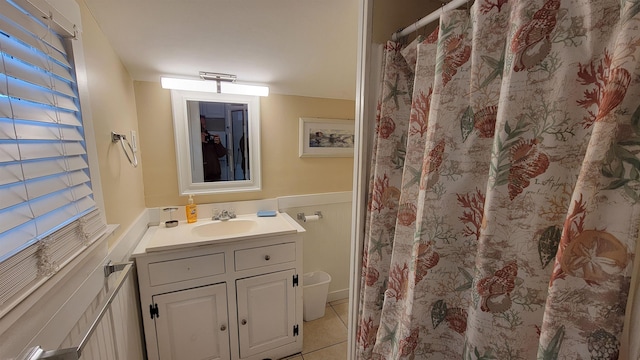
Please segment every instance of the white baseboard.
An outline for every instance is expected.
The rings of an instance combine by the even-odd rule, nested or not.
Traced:
[[[327,298],[327,302],[331,302],[337,300],[348,299],[349,295],[349,288],[345,289],[329,292]]]

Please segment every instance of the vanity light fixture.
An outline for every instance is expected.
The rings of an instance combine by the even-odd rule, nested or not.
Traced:
[[[200,72],[200,77],[204,80],[183,79],[177,78],[161,77],[161,83],[163,88],[168,89],[219,93],[243,95],[264,96],[268,96],[269,92],[269,88],[265,86],[242,84],[235,83],[236,75],[206,72]]]

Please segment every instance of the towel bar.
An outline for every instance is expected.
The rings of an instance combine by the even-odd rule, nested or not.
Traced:
[[[113,143],[120,142],[123,151],[127,159],[134,168],[138,166],[138,160],[134,149],[131,143],[127,140],[126,136],[118,133],[112,132],[111,137]],[[130,157],[129,152],[125,147],[125,141],[131,153]]]

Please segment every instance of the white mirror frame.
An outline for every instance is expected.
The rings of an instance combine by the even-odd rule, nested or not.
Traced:
[[[260,105],[258,96],[235,95],[177,90],[171,90],[171,95],[176,153],[178,183],[180,195],[197,194],[213,194],[255,191],[261,190],[260,130]],[[186,101],[220,102],[225,103],[247,104],[248,114],[248,130],[250,141],[249,152],[250,180],[244,180],[209,182],[194,183],[192,175],[192,164],[189,135],[189,108]],[[199,114],[192,114],[195,118],[199,119]]]

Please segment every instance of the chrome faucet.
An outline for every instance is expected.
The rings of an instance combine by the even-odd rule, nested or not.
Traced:
[[[230,219],[236,218],[236,214],[231,210],[227,210],[225,209],[218,213],[213,215],[212,220],[215,220],[226,221]]]

